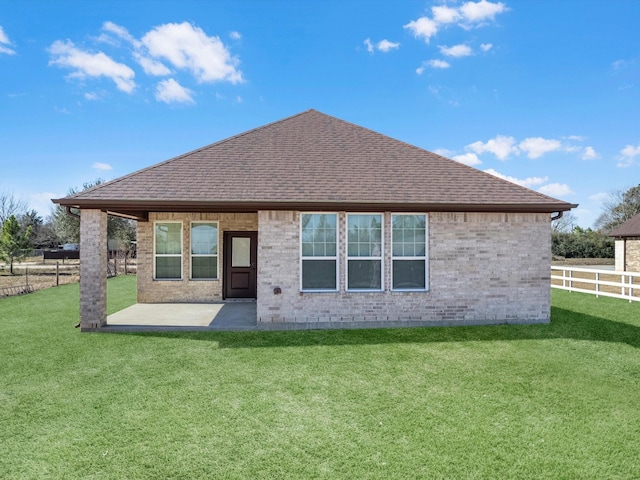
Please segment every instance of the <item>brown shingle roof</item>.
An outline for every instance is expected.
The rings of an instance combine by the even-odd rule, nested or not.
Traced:
[[[609,236],[614,237],[640,237],[640,213],[634,216],[630,219],[625,222],[615,229],[610,232]]]
[[[417,209],[428,211],[499,211],[546,212],[565,211],[576,206],[541,194],[403,142],[313,110],[308,111],[229,138],[68,197],[54,201],[63,205],[83,208],[100,208],[122,213],[157,211],[254,211],[260,209],[321,209],[334,208],[357,209],[383,208],[392,210]]]

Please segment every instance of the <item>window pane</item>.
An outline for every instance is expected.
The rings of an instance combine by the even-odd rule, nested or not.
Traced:
[[[217,257],[192,257],[192,278],[197,279],[201,279],[205,278],[210,279],[217,278]]]
[[[337,251],[336,240],[337,214],[302,214],[302,255],[319,257],[330,256],[335,256]]]
[[[182,225],[178,223],[157,223],[155,227],[156,254],[181,254],[181,235]]]
[[[306,290],[336,290],[336,260],[302,260],[302,288]]]
[[[156,257],[156,279],[181,279],[181,257],[177,257]]]
[[[393,260],[393,289],[426,289],[425,260]]]
[[[353,256],[368,257],[373,256],[377,257],[381,256],[382,238],[382,215],[348,215],[348,255]]]
[[[381,290],[381,260],[348,260],[348,289],[362,289]]]
[[[426,215],[392,215],[392,222],[393,228],[392,237],[393,241],[392,252],[394,257],[409,256],[425,256],[426,248]]]
[[[213,255],[217,254],[218,242],[218,232],[217,225],[213,223],[193,223],[191,231],[191,254],[198,254]]]

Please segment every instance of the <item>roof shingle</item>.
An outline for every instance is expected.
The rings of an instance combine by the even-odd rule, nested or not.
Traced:
[[[419,208],[430,211],[530,211],[543,212],[566,211],[576,206],[533,191],[414,146],[313,110],[307,111],[229,138],[54,202],[67,206],[108,209],[115,212],[147,211],[223,210],[248,211],[261,208],[311,208],[383,206],[387,208]]]

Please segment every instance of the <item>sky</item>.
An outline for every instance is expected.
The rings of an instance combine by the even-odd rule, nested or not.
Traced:
[[[474,167],[567,202],[580,204],[573,212],[579,226],[591,228],[609,194],[640,184],[640,0],[379,1],[317,0],[301,1],[142,1],[0,0],[0,192],[11,193],[46,217],[54,199],[97,179],[109,180],[262,125],[311,109],[352,122]]]

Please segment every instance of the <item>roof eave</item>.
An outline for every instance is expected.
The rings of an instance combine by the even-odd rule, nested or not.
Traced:
[[[297,201],[181,201],[123,200],[82,199],[66,197],[52,200],[57,204],[83,209],[98,209],[107,211],[113,214],[143,220],[148,219],[148,212],[204,212],[241,213],[256,212],[260,210],[296,210],[303,211],[318,210],[335,211],[339,210],[360,211],[447,212],[494,212],[517,213],[551,213],[565,211],[576,208],[578,204],[571,204],[563,202],[527,203],[484,203],[408,203],[386,202]]]

